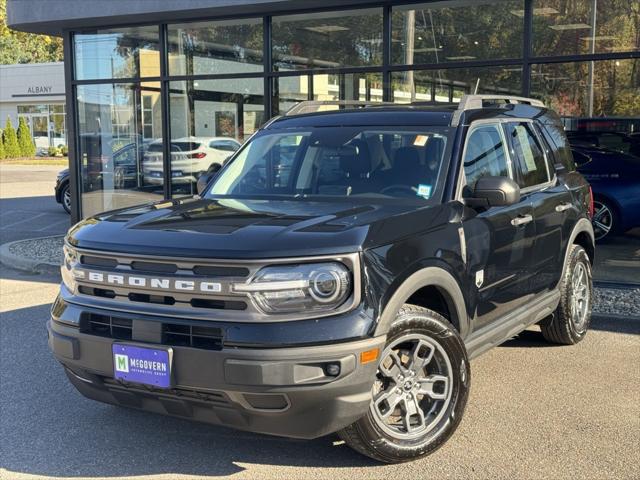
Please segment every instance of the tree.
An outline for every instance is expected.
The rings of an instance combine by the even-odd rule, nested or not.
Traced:
[[[0,160],[5,158],[5,152],[2,132],[0,129]]]
[[[20,156],[20,150],[19,146],[16,132],[12,125],[9,116],[6,122],[5,128],[3,132],[3,140],[6,158],[15,158]]]
[[[62,39],[60,38],[15,31],[8,28],[6,24],[6,0],[0,0],[0,64],[36,63],[62,61],[63,57],[63,46]]]
[[[30,131],[24,117],[19,117],[19,124],[17,132],[17,138],[21,156],[26,157],[30,157],[35,155],[36,151],[35,145]]]

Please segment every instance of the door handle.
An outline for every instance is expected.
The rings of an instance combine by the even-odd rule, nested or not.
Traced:
[[[562,212],[571,208],[573,206],[569,203],[565,203],[567,202],[559,204],[555,208],[556,212]]]
[[[514,226],[518,226],[523,225],[530,223],[533,219],[532,215],[528,214],[526,215],[520,215],[517,217],[511,220],[511,224]]]

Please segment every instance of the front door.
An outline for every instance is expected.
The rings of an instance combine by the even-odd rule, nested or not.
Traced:
[[[476,330],[497,320],[519,307],[531,298],[530,291],[532,256],[535,234],[532,204],[528,198],[514,205],[473,210],[469,209],[463,223],[467,254],[467,275],[471,280],[470,291],[471,303],[476,306],[472,329]],[[503,129],[499,123],[481,123],[470,127],[464,151],[464,167],[467,195],[471,193],[479,177],[486,176],[504,176],[513,178]]]

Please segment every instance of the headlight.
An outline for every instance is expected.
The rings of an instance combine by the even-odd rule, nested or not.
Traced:
[[[79,271],[74,271],[74,267],[78,262],[78,256],[76,251],[71,247],[65,244],[63,248],[64,256],[61,268],[61,274],[63,283],[71,293],[75,293],[76,285],[76,277],[85,272]]]
[[[350,271],[342,263],[332,262],[326,263],[289,265],[265,267],[254,276],[249,283],[237,284],[233,286],[234,291],[247,293],[254,301],[258,307],[266,313],[281,313],[319,311],[330,311],[342,305],[349,297],[352,291],[352,281]]]

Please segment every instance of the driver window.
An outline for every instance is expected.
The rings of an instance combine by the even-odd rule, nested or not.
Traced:
[[[508,177],[509,175],[504,145],[500,131],[500,126],[496,124],[489,124],[476,127],[472,127],[472,130],[468,136],[464,158],[464,171],[468,189],[473,190],[478,179],[484,176],[503,176]]]

